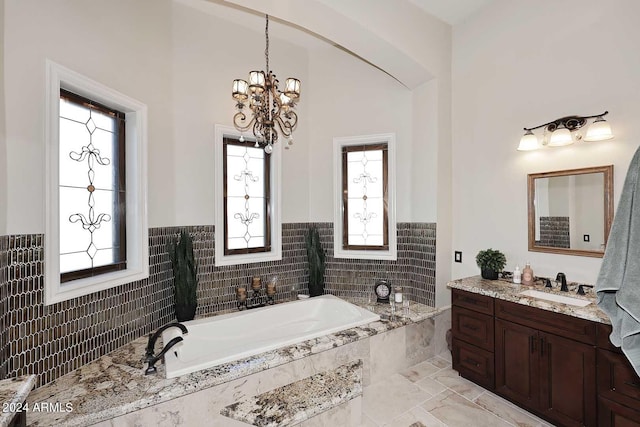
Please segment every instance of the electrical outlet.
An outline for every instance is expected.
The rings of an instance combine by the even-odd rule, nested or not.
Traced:
[[[583,237],[583,241],[586,242],[590,242],[590,235],[586,234],[584,234]]]
[[[454,261],[457,263],[462,263],[462,252],[460,251],[455,251],[454,254]]]

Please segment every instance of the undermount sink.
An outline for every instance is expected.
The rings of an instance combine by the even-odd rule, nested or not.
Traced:
[[[543,292],[535,290],[527,290],[519,293],[522,295],[550,301],[576,306],[584,307],[592,303],[585,300],[549,293]]]

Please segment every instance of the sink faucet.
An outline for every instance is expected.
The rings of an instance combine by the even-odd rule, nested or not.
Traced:
[[[156,367],[154,366],[157,361],[164,356],[169,349],[179,342],[183,341],[183,337],[175,337],[169,341],[158,355],[154,355],[154,350],[157,339],[158,339],[163,331],[172,327],[176,327],[180,329],[183,334],[188,334],[188,329],[180,323],[175,322],[163,326],[154,333],[149,335],[149,338],[145,354],[145,360],[148,364],[145,374],[156,372]]]
[[[561,272],[559,272],[556,277],[556,281],[560,282],[561,286],[561,287],[560,291],[564,292],[568,292],[568,288],[565,274]]]

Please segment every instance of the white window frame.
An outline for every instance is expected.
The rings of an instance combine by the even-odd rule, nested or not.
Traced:
[[[49,60],[46,60],[45,119],[45,150],[46,154],[45,177],[46,198],[45,207],[46,218],[45,231],[45,304],[49,305],[135,281],[148,278],[149,272],[147,202],[147,106],[102,84]],[[97,276],[78,279],[63,283],[60,282],[59,183],[59,108],[61,88],[96,101],[125,113],[126,127],[126,180],[127,184],[126,203],[127,268],[121,271],[109,272]]]
[[[225,137],[238,139],[242,134],[233,127],[221,125],[215,125],[215,189],[214,193],[215,201],[215,232],[216,236],[215,253],[215,266],[221,266],[282,260],[281,196],[281,143],[273,144],[273,151],[270,155],[270,204],[271,236],[271,251],[245,254],[224,254],[224,247],[224,181],[224,169],[223,146]],[[252,139],[245,137],[247,144],[251,144]]]
[[[396,195],[396,172],[395,133],[380,134],[345,137],[337,137],[333,138],[334,151],[334,258],[340,258],[384,260],[397,260]],[[388,250],[356,250],[343,248],[343,216],[344,208],[343,204],[342,169],[342,147],[348,146],[382,144],[387,144],[388,150],[388,169],[387,173],[388,195]]]

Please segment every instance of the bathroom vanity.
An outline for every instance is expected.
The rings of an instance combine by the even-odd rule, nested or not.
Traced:
[[[591,303],[583,307],[564,304],[523,295],[522,292],[532,287],[516,285],[506,281],[492,281],[472,277],[449,282],[448,287],[452,288],[452,327],[453,367],[462,376],[538,415],[560,426],[640,426],[640,380],[619,350],[611,345],[608,338],[611,330],[607,316],[596,306],[594,296],[578,297],[574,291],[566,295]]]

